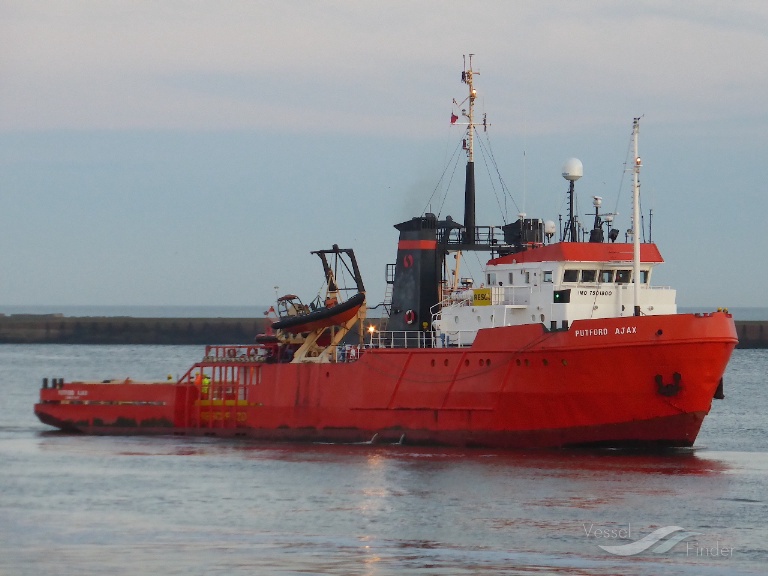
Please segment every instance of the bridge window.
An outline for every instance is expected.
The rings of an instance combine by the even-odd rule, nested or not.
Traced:
[[[585,282],[594,283],[596,280],[597,270],[581,270],[581,282]]]
[[[552,271],[545,270],[543,273],[543,282],[547,282],[551,283],[553,280],[553,275]]]
[[[648,283],[649,279],[649,270],[641,270],[640,273],[640,279],[641,283],[646,284]]]
[[[629,283],[631,280],[631,270],[616,270],[616,283],[620,284],[625,283]]]
[[[600,277],[599,281],[602,283],[612,283],[613,281],[613,277],[614,271],[612,270],[601,270],[600,273]]]
[[[578,282],[579,270],[575,269],[566,269],[564,272],[563,282]]]

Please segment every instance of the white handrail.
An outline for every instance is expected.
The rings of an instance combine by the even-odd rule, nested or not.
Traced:
[[[457,330],[448,332],[394,331],[383,331],[372,333],[368,344],[368,348],[434,348],[465,347],[471,345],[477,333],[477,330]]]

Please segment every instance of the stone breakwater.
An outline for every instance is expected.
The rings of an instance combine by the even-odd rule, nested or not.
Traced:
[[[56,343],[79,344],[225,344],[253,342],[255,335],[266,332],[268,324],[267,318],[148,318],[126,317],[67,317],[59,315],[0,315],[0,343]],[[735,321],[739,340],[738,348],[768,348],[768,321]],[[378,319],[369,319],[367,323],[378,324]]]
[[[66,317],[58,315],[13,315],[0,317],[0,343],[55,343],[78,344],[220,344],[253,342],[255,335],[264,332],[267,326],[266,318],[147,318],[125,317]]]
[[[736,321],[737,334],[739,338],[738,348],[768,348],[768,321]]]

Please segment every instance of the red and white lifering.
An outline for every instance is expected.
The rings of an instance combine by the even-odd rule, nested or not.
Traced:
[[[414,323],[416,319],[416,315],[414,311],[412,310],[408,310],[405,314],[405,322],[410,325]]]

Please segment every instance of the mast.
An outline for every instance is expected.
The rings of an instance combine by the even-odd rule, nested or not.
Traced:
[[[568,229],[569,233],[569,241],[574,242],[578,241],[579,239],[576,232],[576,219],[574,210],[575,182],[574,180],[569,180],[569,190],[568,194],[569,200],[569,213],[568,217],[569,225]]]
[[[639,175],[642,165],[638,150],[639,118],[634,118],[633,125],[634,165],[633,170],[633,266],[634,290],[634,316],[640,316],[639,294],[640,282],[640,232],[639,228],[640,224],[639,203]]]
[[[475,244],[476,234],[475,211],[475,188],[474,165],[474,152],[473,148],[474,138],[474,104],[476,97],[476,91],[473,86],[473,77],[475,73],[472,68],[472,58],[475,54],[469,54],[469,67],[462,72],[462,82],[467,83],[469,92],[468,99],[468,113],[464,108],[461,114],[468,119],[467,132],[467,137],[465,144],[468,159],[466,167],[465,188],[465,214],[464,218],[465,232],[464,242],[471,245]]]
[[[574,209],[575,193],[575,182],[583,176],[583,166],[580,160],[574,158],[570,158],[563,164],[562,173],[563,178],[569,181],[569,192],[568,190],[569,206],[568,222],[561,240],[572,242],[578,242],[579,240],[576,230],[576,218]]]
[[[466,127],[462,145],[467,157],[465,181],[464,214],[463,224],[459,224],[448,217],[439,223],[440,232],[439,237],[446,250],[459,251],[483,251],[494,252],[497,247],[497,242],[493,237],[493,226],[476,226],[476,193],[474,157],[474,142],[477,128],[480,124],[485,132],[490,125],[485,114],[476,120],[474,108],[477,96],[477,91],[474,86],[474,76],[480,73],[473,69],[472,61],[474,54],[469,54],[469,63],[464,55],[464,68],[461,74],[461,81],[468,86],[468,94],[460,103],[453,99],[453,105],[459,108],[461,112],[451,112],[451,124],[456,126],[460,116],[465,120],[457,124]]]

